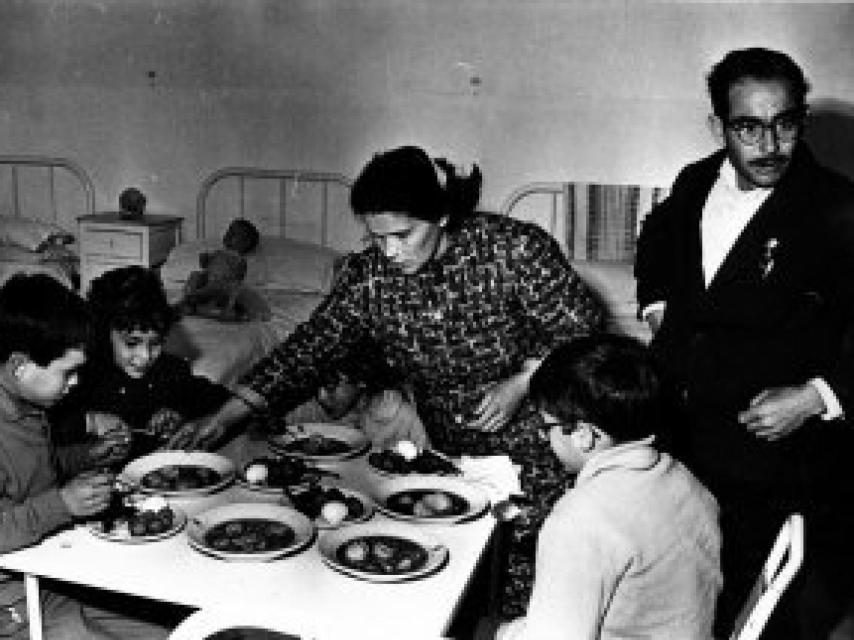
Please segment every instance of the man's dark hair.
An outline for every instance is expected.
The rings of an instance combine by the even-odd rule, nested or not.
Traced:
[[[84,347],[87,341],[90,317],[84,300],[53,278],[45,274],[15,274],[0,288],[0,362],[6,362],[12,354],[17,352],[28,355],[36,364],[43,367],[64,355],[67,350]]]
[[[731,51],[719,62],[713,66],[707,77],[707,85],[714,113],[725,121],[729,116],[729,91],[733,85],[745,79],[751,79],[763,81],[772,80],[780,80],[787,83],[796,102],[802,107],[806,105],[806,96],[809,90],[809,85],[800,67],[786,54],[764,48],[757,47]]]
[[[617,442],[636,440],[656,433],[663,419],[660,379],[648,350],[641,342],[629,337],[606,333],[578,338],[556,348],[545,358],[532,377],[530,384],[530,398],[543,410],[572,426],[575,421],[582,420],[593,424],[608,434]]]

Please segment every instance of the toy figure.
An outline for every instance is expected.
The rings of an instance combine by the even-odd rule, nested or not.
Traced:
[[[247,270],[246,255],[255,250],[260,242],[260,235],[256,227],[247,219],[239,218],[231,222],[223,238],[223,249],[202,253],[199,258],[201,270],[191,272],[184,289],[184,296],[177,308],[183,313],[227,321],[268,320],[271,314],[269,305],[259,294],[244,283]]]

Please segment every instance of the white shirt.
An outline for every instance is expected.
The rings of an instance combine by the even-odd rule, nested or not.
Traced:
[[[745,191],[738,188],[735,170],[729,159],[725,159],[720,169],[719,176],[708,196],[702,212],[700,225],[701,229],[702,264],[705,282],[707,289],[721,265],[746,226],[773,190],[769,188],[757,188]]]

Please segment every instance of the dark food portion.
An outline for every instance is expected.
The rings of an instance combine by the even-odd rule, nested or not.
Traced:
[[[375,451],[369,454],[368,459],[369,464],[378,469],[392,474],[408,474],[412,473],[446,475],[459,475],[460,471],[452,462],[432,451],[425,449],[414,458],[409,461],[396,451],[390,450]]]
[[[140,511],[134,507],[124,503],[121,495],[115,494],[113,498],[111,504],[101,517],[99,523],[102,533],[119,535],[119,530],[126,525],[130,537],[138,537],[158,535],[171,529],[174,523],[174,512],[168,506],[156,511]]]
[[[366,511],[360,500],[353,496],[348,496],[338,488],[325,488],[318,485],[313,485],[305,490],[291,493],[290,497],[294,507],[311,519],[315,519],[320,515],[324,505],[330,502],[339,502],[345,505],[347,509],[346,520],[355,520],[361,518]]]
[[[232,553],[259,553],[282,550],[290,546],[295,541],[296,535],[292,528],[281,522],[259,518],[240,518],[223,522],[212,527],[205,533],[204,538],[205,545],[215,550]]]
[[[389,496],[386,500],[386,506],[391,510],[404,515],[420,517],[442,517],[463,515],[469,511],[470,506],[467,500],[453,493],[445,491],[432,489],[413,489],[399,492]]]
[[[363,572],[376,574],[391,575],[409,573],[417,571],[424,567],[428,559],[428,554],[426,550],[411,540],[394,536],[377,535],[356,537],[336,548],[336,560],[344,566]]]
[[[140,482],[143,488],[154,490],[172,491],[193,490],[214,486],[222,480],[222,476],[216,471],[207,467],[196,465],[167,465],[143,475]]]
[[[253,459],[243,467],[243,478],[246,479],[246,469],[255,464],[263,464],[267,469],[267,479],[260,485],[274,488],[284,488],[296,485],[315,483],[324,475],[335,476],[336,474],[308,464],[300,459],[284,457],[259,457]]]
[[[282,445],[281,449],[286,453],[314,456],[336,456],[345,454],[351,452],[351,446],[346,442],[336,438],[332,438],[319,434],[315,433],[300,437],[295,439]]]

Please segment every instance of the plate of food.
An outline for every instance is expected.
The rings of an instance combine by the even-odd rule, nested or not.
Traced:
[[[89,521],[86,526],[93,535],[112,541],[126,543],[144,543],[160,540],[171,536],[182,530],[188,520],[182,510],[172,508],[162,496],[149,496],[140,501],[127,501],[124,496],[116,494],[110,507],[95,520]]]
[[[318,547],[323,561],[329,567],[352,577],[372,582],[388,583],[410,581],[431,575],[445,566],[449,556],[448,548],[437,538],[426,531],[410,524],[387,522],[363,523],[328,531],[321,536]]]
[[[304,423],[285,426],[285,432],[274,434],[268,438],[268,444],[277,453],[314,462],[333,462],[359,456],[370,448],[370,442],[363,432],[358,429],[345,425],[321,423]]]
[[[263,456],[254,458],[242,466],[237,474],[237,483],[254,491],[272,494],[281,494],[291,487],[305,487],[317,483],[324,477],[334,478],[338,476],[334,472],[320,468],[302,459],[285,456]]]
[[[374,515],[374,505],[368,497],[361,493],[345,487],[335,486],[324,486],[320,484],[314,484],[307,487],[287,491],[291,503],[295,508],[313,520],[315,526],[321,529],[329,529],[366,521]]]
[[[203,495],[213,493],[223,488],[233,481],[235,474],[234,464],[224,456],[201,451],[189,451],[169,450],[155,452],[136,459],[127,464],[119,475],[119,482],[140,492],[168,496],[182,496]]]
[[[315,528],[307,517],[291,507],[265,503],[230,503],[212,508],[190,519],[187,528],[187,535],[190,546],[199,551],[223,560],[256,562],[277,559],[297,553],[310,545],[314,539]]]
[[[471,520],[479,517],[488,511],[490,504],[488,496],[478,487],[460,478],[439,476],[409,476],[392,479],[375,487],[372,497],[378,508],[388,516],[405,521],[444,524],[451,524]]]
[[[371,469],[380,474],[390,476],[403,476],[415,474],[421,475],[448,476],[461,475],[461,471],[452,460],[443,454],[431,449],[420,449],[408,441],[400,441],[392,448],[373,451],[368,455],[368,464]]]

